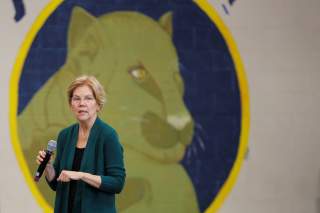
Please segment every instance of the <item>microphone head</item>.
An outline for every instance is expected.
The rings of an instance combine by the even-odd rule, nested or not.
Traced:
[[[47,150],[51,152],[55,151],[57,144],[58,143],[54,140],[50,140],[48,143],[47,148]]]

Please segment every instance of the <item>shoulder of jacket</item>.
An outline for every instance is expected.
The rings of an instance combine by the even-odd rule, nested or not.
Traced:
[[[108,136],[112,135],[117,134],[115,129],[111,126],[105,122],[101,120],[100,119],[99,125],[100,131],[101,131],[103,135]]]
[[[69,133],[71,133],[75,128],[77,124],[75,124],[77,123],[73,124],[63,129],[59,132],[59,136],[65,136]]]

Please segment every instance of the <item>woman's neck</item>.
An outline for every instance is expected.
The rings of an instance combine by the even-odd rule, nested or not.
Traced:
[[[95,116],[95,117],[87,121],[85,121],[79,122],[79,126],[81,131],[84,133],[88,133],[91,129],[94,123],[97,118],[97,116]]]

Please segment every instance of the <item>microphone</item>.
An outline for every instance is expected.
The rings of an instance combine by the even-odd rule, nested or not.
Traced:
[[[37,171],[34,177],[34,181],[38,182],[44,171],[48,162],[49,161],[52,154],[55,150],[57,145],[57,142],[53,140],[48,141],[47,150],[45,150],[46,154],[45,157],[39,166]]]

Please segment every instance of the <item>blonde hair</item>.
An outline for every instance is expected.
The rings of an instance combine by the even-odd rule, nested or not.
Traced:
[[[71,104],[71,100],[75,89],[81,86],[87,86],[91,89],[95,99],[101,110],[102,108],[106,102],[106,95],[103,87],[97,79],[93,76],[92,76],[83,75],[78,77],[73,81],[72,81],[67,90],[68,100],[70,106]]]

